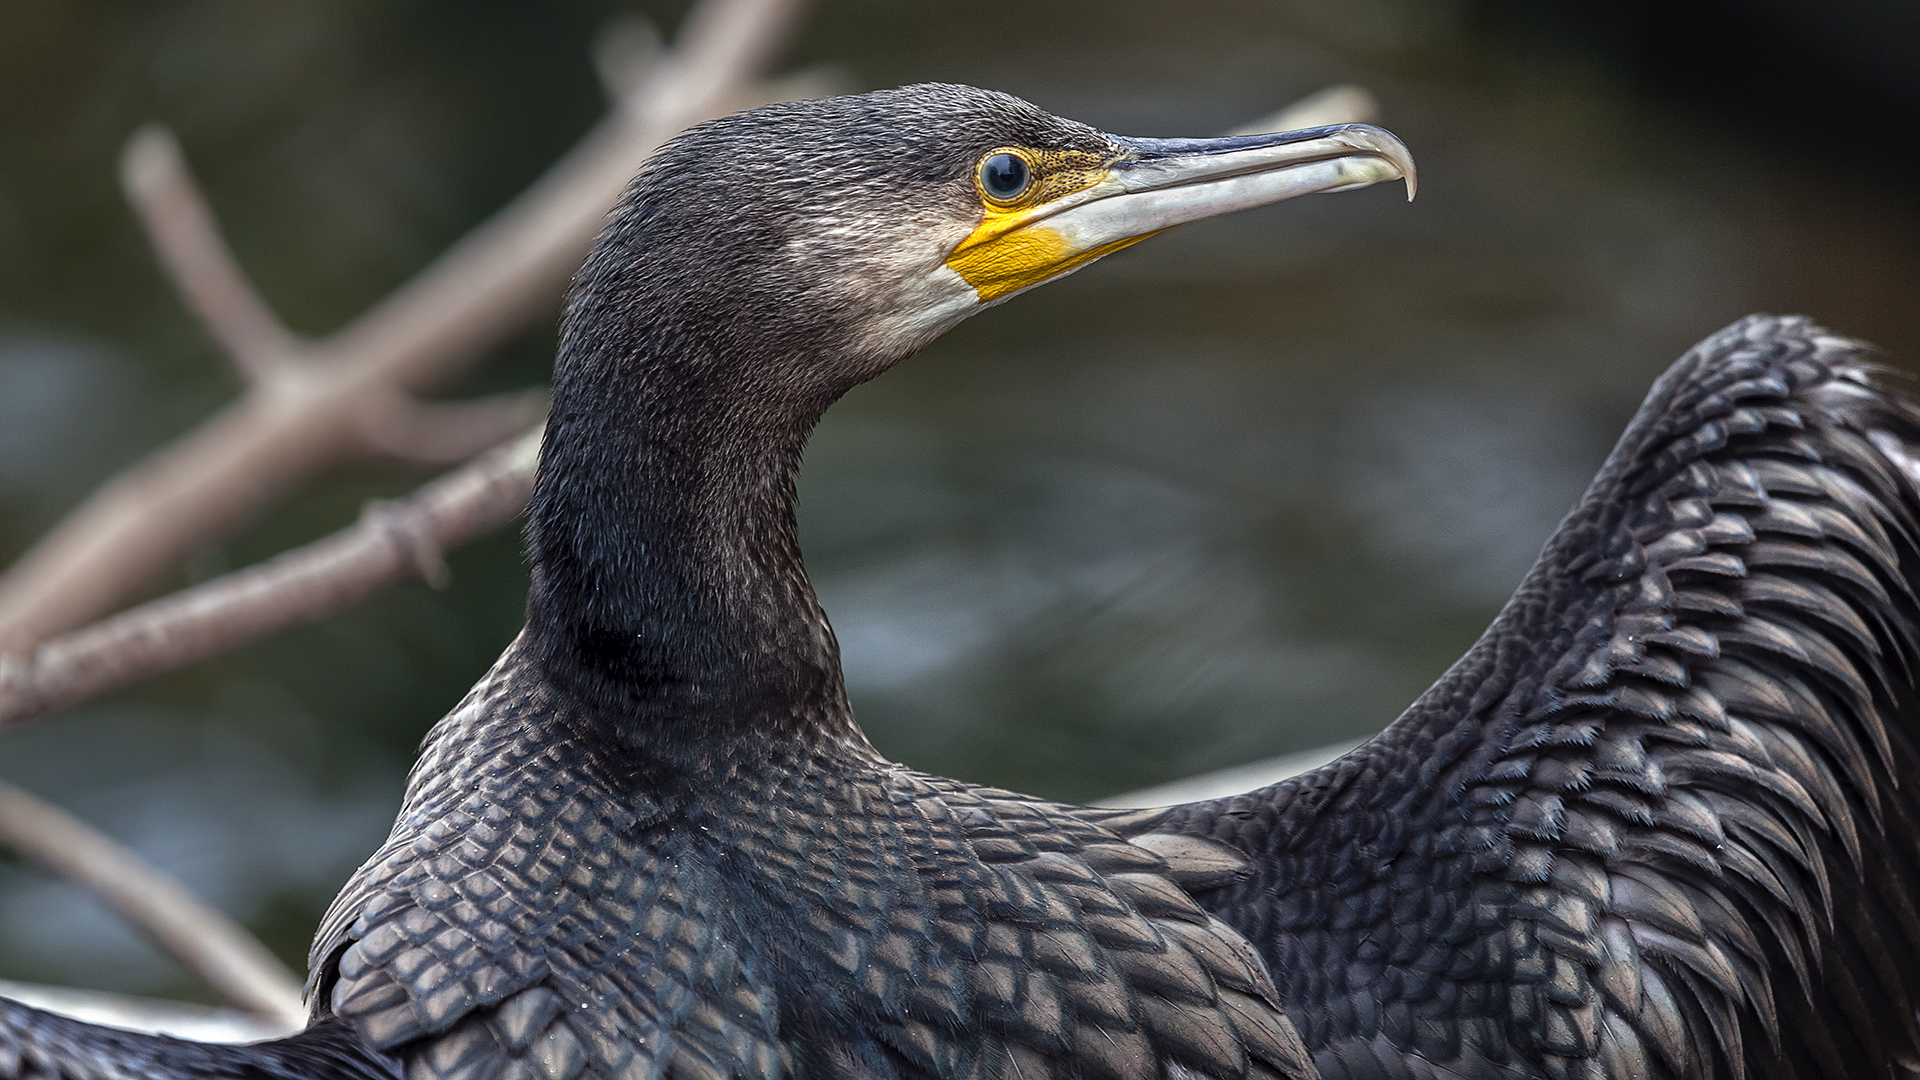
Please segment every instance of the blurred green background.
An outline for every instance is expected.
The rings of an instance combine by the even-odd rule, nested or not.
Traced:
[[[1909,0],[1639,4],[1442,0],[1092,0],[1043,4],[822,0],[787,56],[791,65],[832,64],[849,91],[938,78],[996,87],[1107,129],[1135,135],[1210,135],[1335,81],[1368,85],[1421,163],[1420,200],[1407,206],[1398,187],[1295,202],[1184,228],[974,320],[837,407],[815,439],[802,480],[803,543],[842,642],[854,705],[881,750],[918,768],[1066,799],[1087,798],[1370,732],[1390,721],[1484,627],[1662,367],[1692,342],[1749,310],[1803,311],[1883,346],[1896,364],[1920,359],[1920,45]],[[639,9],[670,31],[683,4],[10,0],[0,7],[0,559],[11,559],[102,478],[230,401],[237,383],[161,277],[114,185],[116,155],[130,130],[156,119],[177,131],[241,259],[289,325],[317,336],[364,309],[518,191],[583,133],[605,107],[588,58],[593,35],[613,17]],[[416,742],[518,629],[526,574],[512,531],[454,554],[450,588],[404,587],[328,624],[242,651],[0,739],[0,772],[125,839],[257,930],[295,966],[331,893],[386,833]],[[201,997],[195,984],[74,893],[0,861],[0,976]],[[364,500],[411,490],[425,473],[367,467],[332,476],[225,545],[198,553],[173,586],[247,564],[352,521]],[[550,316],[450,390],[466,395],[543,381],[551,359]]]

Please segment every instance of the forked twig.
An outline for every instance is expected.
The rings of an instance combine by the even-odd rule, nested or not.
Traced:
[[[530,493],[541,431],[537,429],[431,483],[404,500],[373,504],[356,525],[267,561],[131,609],[74,632],[49,639],[23,657],[0,657],[0,729],[335,613],[398,581],[443,575],[442,552],[490,530],[521,511]]]
[[[627,180],[656,145],[690,123],[753,101],[752,77],[782,40],[800,0],[704,0],[689,14],[676,47],[645,66],[605,120],[530,189],[374,308],[326,339],[301,345],[284,332],[237,271],[185,176],[184,168],[151,133],[135,138],[126,171],[145,219],[162,218],[151,231],[182,291],[251,380],[246,395],[196,430],[114,478],[62,521],[0,579],[0,651],[20,648],[98,617],[175,566],[195,547],[227,532],[285,490],[338,459],[381,449],[364,438],[363,414],[380,397],[414,393],[445,378],[549,305]]]
[[[130,137],[121,156],[121,182],[172,282],[190,308],[221,346],[244,378],[253,383],[265,377],[273,365],[288,362],[300,346],[251,285],[220,234],[211,211],[187,169],[182,151],[171,133],[157,125],[147,125]]]

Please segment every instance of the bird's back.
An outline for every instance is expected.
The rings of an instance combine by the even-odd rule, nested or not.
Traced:
[[[372,1045],[404,1061],[409,1077],[672,1077],[688,1080],[808,1076],[1154,1080],[1169,1075],[1276,1078],[1311,1075],[1302,1049],[1252,951],[1183,890],[1237,873],[1239,858],[1223,847],[1176,842],[1165,857],[1083,820],[1075,809],[921,774],[882,760],[862,745],[776,740],[736,750],[725,770],[696,778],[673,775],[606,743],[541,676],[524,651],[514,648],[430,739],[393,835],[336,900],[313,950],[317,1016],[346,1022]]]

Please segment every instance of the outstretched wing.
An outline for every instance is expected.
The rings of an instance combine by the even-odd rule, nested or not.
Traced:
[[[1252,877],[1199,898],[1264,952],[1286,1007],[1327,1077],[1489,1076],[1696,1077],[1883,1077],[1920,1067],[1920,769],[1916,663],[1920,648],[1920,499],[1903,446],[1920,443],[1915,410],[1863,363],[1861,348],[1799,319],[1754,316],[1697,345],[1659,381],[1589,491],[1559,529],[1511,602],[1468,654],[1378,739],[1324,769],[1244,796],[1131,817],[1122,827],[1200,832],[1241,847],[1256,864]]]

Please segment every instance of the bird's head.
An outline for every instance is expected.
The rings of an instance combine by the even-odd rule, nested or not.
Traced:
[[[700,339],[650,343],[649,355],[692,351],[682,359],[726,368],[764,392],[839,393],[911,353],[974,312],[1182,222],[1310,193],[1351,189],[1398,178],[1414,181],[1412,158],[1399,140],[1378,128],[1355,124],[1218,139],[1148,139],[1113,136],[1047,113],[1010,95],[961,86],[929,84],[860,95],[774,105],[704,124],[672,141],[647,162],[576,282],[569,318],[570,337],[593,325],[595,338],[626,348],[668,330]]]
[[[1406,149],[1388,133],[1358,125],[1219,140],[1154,140],[1111,137],[997,92],[926,84],[858,96],[775,105],[698,126],[660,149],[637,175],[571,290],[529,530],[536,566],[529,620],[551,675],[610,709],[624,731],[703,730],[685,718],[779,726],[778,716],[840,716],[834,731],[850,731],[835,646],[801,568],[793,513],[794,473],[807,435],[831,402],[974,312],[1180,222],[1290,197],[1413,176]]]

